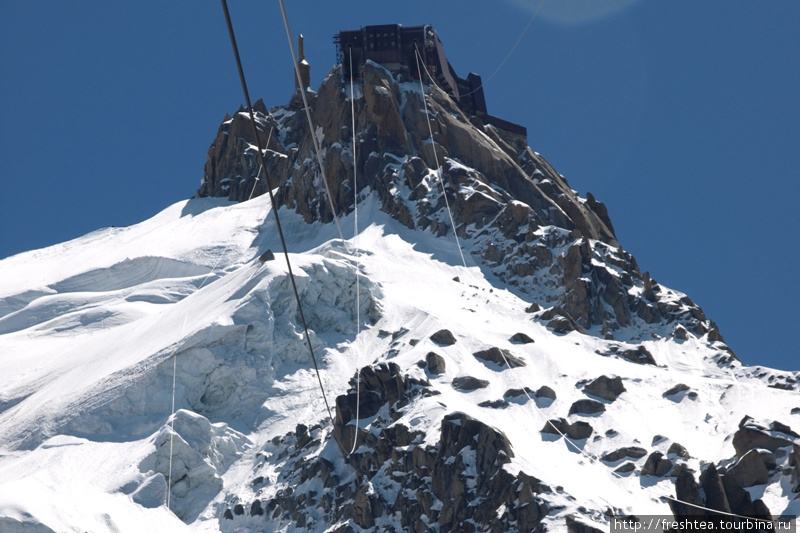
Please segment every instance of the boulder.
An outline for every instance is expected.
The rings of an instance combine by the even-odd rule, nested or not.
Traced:
[[[635,469],[635,463],[628,461],[622,464],[613,471],[617,473],[622,474],[633,472]]]
[[[622,383],[622,379],[619,376],[611,378],[604,375],[597,378],[588,384],[583,389],[584,393],[604,399],[612,402],[616,400],[622,392],[625,392],[626,390]]]
[[[675,481],[676,500],[669,499],[669,504],[674,516],[704,516],[706,512],[695,506],[705,506],[701,497],[699,487],[692,473],[687,469],[682,469],[678,474]]]
[[[516,344],[525,344],[534,343],[534,341],[531,337],[524,333],[519,332],[510,337],[509,341]]]
[[[794,431],[789,426],[778,421],[774,421],[769,424],[769,429],[773,431],[777,431],[783,433],[792,437],[800,439],[800,435]]]
[[[452,345],[456,343],[456,339],[450,331],[446,329],[443,329],[436,332],[429,338],[434,342],[440,345],[447,346]]]
[[[663,393],[661,397],[672,399],[682,393],[690,390],[690,386],[681,383],[672,387],[668,390]]]
[[[259,261],[262,265],[266,262],[274,260],[275,258],[274,254],[271,249],[267,249],[259,258]]]
[[[514,368],[526,366],[525,361],[515,356],[510,351],[494,347],[473,353],[473,356],[481,360],[497,364],[504,369],[507,368]]]
[[[569,314],[569,313],[559,306],[555,306],[542,313],[539,317],[541,321],[546,322],[546,326],[554,332],[563,334],[572,331],[576,331],[585,335],[585,331]]]
[[[620,355],[627,360],[639,364],[643,364],[656,365],[655,361],[651,353],[642,345],[641,345],[634,349],[624,350]]]
[[[605,529],[600,529],[589,525],[582,521],[578,519],[573,515],[568,515],[565,519],[566,524],[568,533],[605,533]]]
[[[453,379],[452,383],[452,387],[463,392],[471,392],[471,391],[487,387],[490,382],[470,376],[460,376]]]
[[[536,391],[536,398],[543,398],[552,400],[556,400],[556,392],[551,388],[545,385],[541,387]]]
[[[630,447],[625,447],[603,454],[600,459],[605,462],[609,462],[611,463],[619,461],[626,458],[630,458],[637,459],[645,456],[647,453],[645,449],[638,447],[632,446]]]
[[[730,474],[726,473],[721,475],[721,479],[731,511],[737,514],[748,515],[752,515],[754,511],[752,500],[750,494],[740,486]]]
[[[508,389],[503,395],[504,398],[515,398],[527,395],[534,397],[537,393],[528,387],[524,387],[524,389]]]
[[[261,500],[255,500],[252,504],[250,510],[250,516],[262,516],[264,513],[263,505]]]
[[[728,474],[732,475],[740,487],[747,488],[756,485],[766,484],[768,482],[769,472],[767,467],[761,455],[757,449],[753,449],[748,451],[728,470]]]
[[[787,435],[783,436],[779,435],[775,435],[769,430],[757,424],[750,419],[746,418],[734,434],[732,442],[738,459],[742,457],[749,451],[758,448],[762,448],[774,452],[779,448],[793,445],[793,439]]]
[[[538,304],[534,302],[529,305],[525,310],[526,313],[534,313],[538,312],[542,309],[541,308]],[[800,411],[800,408],[798,408],[798,411]]]
[[[650,476],[663,477],[672,469],[673,465],[671,461],[658,451],[653,451],[648,457],[642,469],[641,474],[643,476]]]
[[[597,401],[589,399],[581,399],[573,403],[569,411],[569,415],[575,414],[584,415],[591,415],[601,413],[605,411],[605,405]]]
[[[548,420],[541,431],[542,433],[555,434],[560,436],[564,435],[573,440],[580,440],[589,438],[593,434],[593,429],[587,422],[579,421],[571,424],[562,418]]]
[[[426,365],[428,370],[431,374],[438,375],[445,373],[446,363],[443,357],[433,352],[429,352],[426,356]]]
[[[691,457],[687,449],[677,442],[673,442],[670,446],[667,452],[667,455],[676,455],[684,459],[688,459]]]
[[[700,476],[700,483],[705,494],[705,506],[715,510],[730,513],[731,509],[723,484],[722,480],[718,472],[714,463],[710,463],[706,469]]]

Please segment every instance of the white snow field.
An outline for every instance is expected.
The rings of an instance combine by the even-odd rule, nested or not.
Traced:
[[[252,499],[253,458],[271,438],[293,431],[296,425],[323,423],[328,417],[297,313],[267,196],[237,204],[214,198],[184,201],[133,227],[103,229],[62,244],[0,260],[0,531],[5,532],[273,531],[271,523],[255,520],[236,522],[220,518],[230,494]],[[429,381],[438,394],[409,404],[399,422],[426,433],[426,443],[437,443],[440,423],[445,414],[460,411],[505,433],[516,453],[506,470],[528,473],[559,489],[548,496],[552,511],[544,521],[554,531],[563,529],[563,517],[582,506],[597,528],[608,528],[607,508],[634,514],[671,514],[664,497],[676,494],[671,478],[612,473],[618,465],[591,459],[628,445],[664,452],[677,441],[692,454],[686,463],[697,471],[704,462],[729,463],[735,454],[730,439],[745,414],[764,424],[777,419],[798,429],[798,393],[766,386],[767,369],[717,364],[720,349],[706,339],[647,336],[632,344],[574,332],[557,335],[524,311],[536,297],[512,293],[468,255],[465,269],[453,239],[408,229],[378,210],[378,202],[370,195],[359,206],[363,230],[344,247],[331,224],[306,224],[293,211],[280,211],[328,403],[344,392],[358,367],[390,359],[412,377],[430,379],[417,364],[433,349],[445,359],[448,371]],[[572,402],[587,397],[575,383],[603,376],[621,376],[626,390],[599,415],[566,414]],[[762,498],[773,514],[800,514],[800,504],[786,479],[749,488],[752,499]],[[559,437],[539,432],[550,418],[589,421],[594,437],[577,441],[582,453]],[[478,405],[503,398],[505,390],[547,386],[558,393],[554,401],[518,399],[499,410]],[[491,347],[507,349],[526,364],[509,369],[474,358],[473,353]],[[644,345],[657,364],[640,366],[610,353]],[[460,375],[489,381],[485,388],[463,393],[450,385]],[[435,346],[428,337],[446,327],[459,339],[452,346]],[[279,531],[325,531],[316,521],[304,529],[287,522]],[[360,334],[356,322],[356,268],[360,273]],[[521,345],[508,339],[521,331],[535,341]],[[353,217],[341,218],[342,228],[352,237]],[[689,389],[667,397],[663,393],[680,383]],[[276,258],[261,264],[257,258],[269,248]],[[359,267],[347,248],[361,250]],[[631,460],[641,469],[645,457]],[[167,480],[177,481],[168,495]]]

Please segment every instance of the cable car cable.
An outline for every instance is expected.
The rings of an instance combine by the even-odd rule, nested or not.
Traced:
[[[417,64],[417,72],[420,73],[420,86],[426,121],[428,128],[432,147],[437,168],[436,172],[441,188],[453,232],[462,263],[465,268],[468,268],[462,251],[455,224],[447,197],[444,182],[442,178],[441,167],[436,149],[436,144],[434,140],[427,106],[420,68],[420,55],[416,43],[414,45],[415,53],[415,57]],[[433,79],[425,68],[425,71],[431,80]]]
[[[289,277],[297,305],[307,344],[312,360],[328,416],[332,424],[334,423],[330,407],[324,389],[303,310],[301,301],[292,269],[287,247],[275,200],[263,150],[261,146],[258,131],[238,49],[232,24],[226,0],[221,0],[231,43],[235,58],[241,84],[251,121],[254,136],[258,147],[258,151],[263,169],[272,208],[275,216],[276,224],[288,271]]]
[[[279,0],[281,11],[293,62],[295,75],[300,85],[299,90],[303,101],[305,112],[309,126],[309,130],[323,183],[326,190],[334,221],[342,243],[346,250],[349,252],[338,218],[332,195],[325,174],[319,144],[316,137],[305,91],[305,87],[303,87],[290,30],[287,16],[283,0]]]
[[[356,344],[360,333],[360,257],[356,240],[358,233],[358,203],[357,180],[356,138],[355,119],[355,102],[354,85],[352,73],[352,47],[349,48],[350,80],[351,122],[351,140],[353,159],[353,186],[354,208],[354,225],[353,252],[355,256],[356,290]],[[360,370],[357,362],[356,367],[356,411],[354,435],[352,448],[350,454],[355,451],[357,445],[360,415]]]

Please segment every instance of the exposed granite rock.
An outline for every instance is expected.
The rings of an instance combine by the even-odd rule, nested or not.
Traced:
[[[653,451],[648,457],[642,469],[641,474],[643,476],[652,476],[661,477],[667,475],[673,467],[673,463],[660,452],[658,451]]]
[[[442,236],[459,233],[467,251],[482,260],[498,278],[525,292],[535,292],[544,285],[561,311],[544,322],[557,333],[592,331],[609,338],[635,322],[647,325],[671,324],[679,339],[690,333],[722,346],[722,335],[689,298],[663,288],[646,273],[642,273],[633,257],[618,246],[607,208],[588,192],[583,200],[541,155],[526,146],[525,138],[486,124],[478,117],[468,117],[449,95],[432,85],[426,89],[427,115],[420,91],[406,88],[409,73],[401,68],[392,70],[368,61],[363,70],[363,97],[355,100],[355,131],[351,131],[351,109],[339,66],[324,79],[317,92],[306,91],[322,158],[322,169],[314,151],[311,133],[298,99],[269,111],[260,100],[255,107],[260,140],[255,140],[247,113],[242,109],[232,117],[226,116],[209,150],[202,183],[196,196],[223,196],[240,201],[266,192],[267,177],[276,191],[276,204],[298,212],[308,222],[332,222],[335,212],[341,216],[353,210],[353,191],[377,196],[382,210],[408,227]],[[256,145],[266,145],[269,136],[266,169],[261,170]],[[631,353],[633,361],[654,364],[644,356]],[[447,195],[455,227],[447,214],[443,195]],[[322,184],[321,171],[326,175],[327,187]],[[351,150],[357,146],[355,163]]]
[[[759,451],[755,449],[751,449],[745,453],[737,462],[737,463],[728,469],[728,474],[733,476],[739,486],[745,488],[767,483],[769,475],[768,469]]]
[[[647,451],[645,449],[638,447],[633,446],[629,447],[625,447],[603,454],[600,459],[605,462],[609,462],[611,463],[619,461],[626,458],[638,459],[647,455]]]
[[[446,363],[443,357],[433,352],[429,352],[426,355],[426,365],[430,373],[435,375],[444,374],[446,367]]]
[[[534,343],[534,341],[531,337],[524,333],[519,332],[510,337],[509,341],[516,344],[527,344]]]
[[[617,376],[612,378],[603,375],[588,383],[583,389],[584,393],[598,397],[612,402],[616,400],[622,392],[626,391],[621,378]]]
[[[714,463],[712,463],[700,474],[700,483],[705,494],[705,506],[722,512],[731,513],[731,507],[721,479]]]
[[[643,364],[656,365],[655,361],[652,355],[644,346],[640,345],[636,350],[626,350],[621,353],[622,357],[632,362],[639,364]]]
[[[536,391],[536,398],[544,398],[552,400],[556,400],[556,395],[555,390],[545,385],[541,387]]]
[[[572,404],[569,410],[569,415],[575,414],[584,415],[591,415],[601,413],[605,411],[605,405],[597,401],[589,399],[581,399]]]
[[[573,440],[587,439],[593,434],[593,428],[589,424],[583,421],[578,421],[573,423],[569,423],[562,418],[548,420],[540,431],[543,433],[555,434],[560,436],[563,434]]]
[[[493,363],[499,366],[503,369],[508,368],[514,368],[526,366],[525,361],[514,355],[510,351],[494,347],[473,353],[473,356],[480,360]]]
[[[431,340],[436,343],[443,346],[447,346],[452,345],[456,343],[456,339],[450,331],[446,329],[443,329],[436,332],[430,336]]]
[[[689,459],[691,457],[687,449],[677,442],[673,442],[670,446],[667,452],[667,455],[676,455],[681,458],[685,459]]]
[[[453,379],[452,386],[457,390],[464,392],[470,392],[478,389],[485,388],[489,385],[488,381],[469,376],[460,376]]]
[[[789,433],[781,430],[780,428],[785,429],[791,432],[791,429],[786,426],[781,424],[777,426],[773,425],[773,429],[768,429],[756,423],[748,417],[745,417],[740,424],[739,428],[734,434],[732,443],[736,452],[736,456],[740,458],[744,456],[748,451],[758,448],[766,449],[773,452],[782,447],[790,446],[794,443],[795,437]]]

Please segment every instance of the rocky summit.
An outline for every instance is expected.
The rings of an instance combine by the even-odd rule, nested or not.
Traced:
[[[435,84],[426,86],[425,105],[419,81],[411,79],[407,70],[391,70],[369,61],[364,65],[363,82],[355,87],[355,134],[352,130],[350,88],[337,67],[325,79],[317,92],[306,92],[331,198],[323,184],[300,95],[294,94],[290,105],[267,111],[262,101],[254,107],[262,146],[267,146],[267,173],[277,190],[276,203],[298,212],[307,223],[332,221],[335,213],[342,217],[355,209],[354,195],[377,194],[383,211],[408,228],[443,237],[456,231],[466,251],[500,282],[519,291],[544,308],[553,308],[541,313],[555,331],[575,330],[625,340],[644,335],[683,336],[687,333],[719,343],[735,359],[714,323],[686,296],[667,289],[640,270],[634,257],[619,246],[606,207],[589,193],[581,198],[542,156],[527,146],[525,137],[466,116],[452,98]],[[237,201],[266,192],[266,179],[256,181],[260,165],[248,113],[243,108],[232,117],[226,116],[208,153],[202,184],[196,196],[224,196]],[[455,229],[450,223],[446,205],[451,206]]]
[[[688,296],[658,283],[620,246],[605,206],[588,193],[582,198],[516,130],[465,112],[446,90],[420,82],[402,64],[391,68],[367,61],[353,88],[336,67],[315,92],[305,89],[314,128],[309,128],[299,91],[282,107],[255,106],[258,141],[244,109],[225,118],[210,148],[198,194],[135,226],[99,230],[76,240],[0,260],[0,527],[2,532],[141,531],[358,533],[607,531],[613,519],[658,516],[796,515],[800,510],[800,373],[744,366],[725,343],[719,329]],[[277,238],[276,213],[286,234],[299,303]],[[266,169],[260,168],[258,145],[265,147]],[[265,195],[268,177],[277,205]]]

